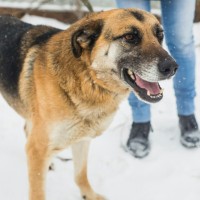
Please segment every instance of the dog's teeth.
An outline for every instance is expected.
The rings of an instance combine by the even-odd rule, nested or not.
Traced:
[[[147,95],[151,97],[150,91],[147,91]]]
[[[130,75],[134,80],[135,78],[134,74],[131,70],[130,72]]]
[[[135,77],[133,75],[129,76],[134,80],[135,80]]]
[[[161,89],[160,92],[161,95],[164,91],[164,89]]]
[[[131,76],[133,74],[131,70],[128,70],[128,74]]]
[[[162,97],[162,93],[160,93],[156,95],[151,95],[148,91],[147,95],[151,97],[150,98],[154,99]]]
[[[129,76],[134,80],[135,80],[135,77],[132,71],[129,69],[128,72]]]

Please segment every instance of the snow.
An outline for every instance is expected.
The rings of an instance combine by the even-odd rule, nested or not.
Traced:
[[[56,11],[76,11],[77,9],[76,2],[74,2],[70,0],[67,3],[67,0],[64,1],[64,2],[61,0],[60,2],[57,0],[56,2],[54,1],[36,1],[28,0],[22,1],[24,0],[14,1],[0,0],[0,7],[17,8],[28,9],[32,8],[31,9],[47,10]],[[114,6],[115,8],[115,2],[113,1],[108,0],[108,2],[103,1],[97,2],[95,2],[97,0],[94,0],[94,2],[92,2],[93,8],[96,11],[108,10],[113,8]],[[88,11],[88,10],[82,3],[81,10],[84,11]]]
[[[137,159],[124,151],[124,145],[128,136],[131,124],[131,112],[127,100],[122,103],[111,125],[103,135],[93,140],[90,150],[89,159],[89,180],[96,191],[104,195],[110,200],[199,200],[200,196],[200,149],[189,150],[183,147],[180,143],[179,132],[174,93],[172,87],[172,80],[161,83],[163,88],[165,88],[164,99],[159,103],[152,106],[152,123],[154,132],[150,134],[151,146],[151,152],[145,159]],[[24,122],[22,118],[15,113],[0,96],[0,197],[1,200],[28,200],[28,182],[25,149],[26,138],[23,129]],[[46,191],[48,200],[77,200],[81,199],[78,187],[76,185],[73,178],[73,166],[72,161],[65,162],[55,157],[54,160],[55,170],[48,173]],[[200,97],[199,93],[200,89],[200,33],[200,22],[194,26],[197,58],[197,79],[196,116],[200,126]],[[25,16],[24,21],[36,24],[40,23],[45,24],[52,25],[59,28],[65,28],[68,26],[55,20],[31,16]],[[70,150],[66,150],[58,156],[71,159],[71,154]]]

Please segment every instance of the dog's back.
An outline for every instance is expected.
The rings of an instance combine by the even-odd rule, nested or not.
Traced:
[[[19,76],[22,66],[22,59],[20,50],[21,48],[21,41],[23,36],[28,30],[32,28],[32,25],[25,23],[24,23],[17,19],[13,17],[9,16],[0,16],[0,90],[4,90],[3,91],[13,95],[16,96],[17,92],[17,88]]]
[[[36,26],[23,22],[16,18],[8,15],[0,16],[0,91],[8,101],[9,95],[17,99],[19,95],[18,87],[19,83],[19,78],[23,67],[23,63],[27,53],[30,48],[35,45],[41,45],[47,41],[51,36],[60,31],[60,30],[42,25]]]

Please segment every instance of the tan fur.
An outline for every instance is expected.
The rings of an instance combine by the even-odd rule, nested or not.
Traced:
[[[151,30],[151,26],[158,22],[154,16],[142,11],[137,11],[142,13],[146,18],[145,25],[123,10],[113,10],[90,15],[77,22],[65,31],[60,32],[51,37],[45,45],[29,47],[31,38],[43,32],[44,29],[30,32],[29,35],[24,36],[22,52],[24,59],[23,69],[20,75],[20,84],[19,88],[20,98],[15,100],[7,98],[8,102],[26,119],[26,125],[25,130],[28,136],[27,146],[26,147],[29,171],[30,195],[30,200],[45,200],[45,179],[51,158],[56,153],[72,145],[75,169],[75,179],[80,188],[82,195],[88,200],[104,200],[105,198],[95,193],[89,183],[87,177],[87,156],[89,147],[90,139],[99,135],[108,127],[119,104],[130,92],[130,88],[114,74],[112,74],[109,68],[104,66],[114,65],[113,58],[116,52],[112,49],[110,60],[106,61],[100,58],[109,48],[114,49],[118,44],[114,42],[111,44],[113,38],[123,34],[128,29],[130,25],[134,24],[142,29],[144,33],[144,42],[142,48],[147,49],[153,46],[159,45],[155,38],[146,31]],[[78,41],[83,51],[80,58],[75,58],[72,52],[71,39],[72,35],[82,27],[88,27],[91,32],[96,29],[97,23],[93,23],[100,20],[103,22],[104,27],[92,51],[89,50],[87,40],[83,37]],[[123,17],[123,24],[121,20]]]

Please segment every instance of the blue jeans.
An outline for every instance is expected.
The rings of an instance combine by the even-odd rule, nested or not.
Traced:
[[[177,110],[178,114],[188,116],[186,115],[194,114],[194,98],[196,94],[195,89],[195,51],[192,28],[193,30],[193,23],[195,7],[196,0],[161,0],[162,21],[165,32],[165,37],[168,48],[170,53],[174,58],[178,64],[179,68],[173,80],[174,89],[176,98]],[[129,102],[133,112],[133,118],[135,122],[145,122],[150,121],[151,115],[150,109],[150,105],[140,101],[132,92],[129,97]],[[139,8],[148,11],[151,9],[150,0],[116,0],[117,6],[121,8]]]

